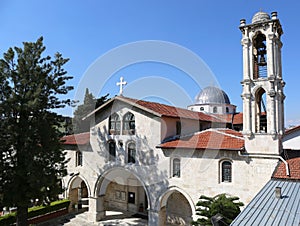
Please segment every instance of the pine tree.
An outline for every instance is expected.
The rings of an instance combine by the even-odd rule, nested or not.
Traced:
[[[83,104],[77,106],[76,110],[74,111],[73,126],[73,131],[76,133],[88,132],[90,128],[90,124],[89,120],[82,120],[82,119],[94,110],[103,104],[108,100],[107,98],[109,94],[107,94],[99,98],[95,98],[92,93],[90,93],[88,88],[86,88],[86,90]]]
[[[54,59],[49,56],[44,57],[43,54],[45,47],[43,43],[42,37],[35,42],[23,42],[23,48],[16,47],[9,48],[0,61],[0,118],[1,122],[0,127],[0,151],[1,155],[0,170],[0,196],[2,204],[6,206],[13,206],[17,207],[17,226],[27,225],[27,209],[33,199],[45,200],[50,201],[56,198],[59,193],[61,193],[60,178],[66,175],[66,162],[61,143],[61,135],[58,129],[63,119],[60,115],[54,113],[54,109],[62,108],[72,103],[69,99],[61,100],[57,97],[69,93],[67,92],[73,88],[66,85],[66,81],[71,79],[63,68],[68,59],[64,59],[60,53],[56,53]]]
[[[240,212],[240,207],[244,205],[242,202],[237,202],[240,198],[236,197],[229,196],[225,194],[221,194],[214,197],[209,197],[202,195],[201,195],[197,204],[195,205],[199,208],[196,209],[196,214],[201,217],[196,221],[192,221],[192,225],[197,225],[201,226],[212,225],[212,220],[215,216],[219,216],[222,218],[219,223],[218,225],[229,225],[236,217]]]

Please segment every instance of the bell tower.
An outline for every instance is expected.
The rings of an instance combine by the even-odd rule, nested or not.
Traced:
[[[242,98],[243,100],[243,132],[245,139],[246,150],[249,152],[267,154],[279,154],[281,150],[281,137],[284,131],[284,101],[285,97],[283,88],[285,84],[282,78],[281,50],[282,46],[281,37],[283,33],[281,25],[276,12],[272,12],[271,16],[264,12],[259,12],[254,15],[250,24],[246,24],[246,19],[240,19],[240,29],[242,33],[242,38],[241,42],[243,49],[243,79],[241,83],[243,88]]]

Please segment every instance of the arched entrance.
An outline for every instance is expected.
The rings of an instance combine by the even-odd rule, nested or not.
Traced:
[[[168,190],[162,197],[160,201],[159,221],[159,225],[191,225],[192,218],[195,213],[195,209],[191,199],[181,191],[175,188]]]
[[[120,217],[124,217],[124,212],[128,216],[135,216],[147,219],[148,215],[149,204],[148,193],[143,184],[141,180],[133,173],[128,171],[123,168],[114,168],[105,173],[99,180],[97,188],[97,196],[100,197],[100,208],[103,213],[101,218],[107,218],[109,211],[115,211],[120,212]],[[113,218],[119,218],[116,214]]]
[[[86,183],[81,177],[77,176],[76,176],[70,181],[69,185],[68,194],[68,198],[71,202],[70,205],[73,210],[88,210],[89,200],[88,201],[89,193],[88,188]]]

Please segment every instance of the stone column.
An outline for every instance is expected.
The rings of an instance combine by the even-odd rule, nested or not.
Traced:
[[[250,72],[251,74],[250,66],[251,64],[249,60],[250,58],[249,54],[250,54],[249,48],[250,44],[250,40],[247,36],[242,39],[241,43],[243,47],[243,75],[244,80],[250,79]],[[245,33],[245,35],[248,35],[248,30],[246,30]]]
[[[99,197],[89,197],[89,208],[88,217],[89,221],[94,222],[100,221],[101,219],[105,218],[104,198],[104,196],[101,196]]]
[[[243,132],[245,135],[251,135],[252,133],[252,121],[251,100],[250,82],[249,80],[245,80],[243,83],[243,87],[244,93],[242,94],[243,104],[243,110],[244,108],[243,117],[243,121],[244,125]]]
[[[273,135],[274,135],[277,133],[276,130],[276,111],[275,100],[276,92],[274,88],[274,77],[272,76],[273,77],[269,77],[270,87],[269,96],[270,102],[270,106],[268,103],[267,108],[269,108],[268,112],[267,117],[270,117],[270,120],[268,120],[270,123],[270,125],[268,125],[268,132]]]
[[[276,122],[275,105],[275,91],[271,90],[269,96],[270,94],[271,107],[269,112],[270,114],[270,125],[271,123],[270,128],[270,134],[275,135],[276,133]]]
[[[159,215],[160,217],[160,215],[158,211],[151,209],[148,212],[148,226],[155,226],[160,225],[158,226],[163,226],[165,225],[161,224],[160,219]]]
[[[270,77],[274,76],[274,66],[276,67],[277,65],[274,65],[274,60],[275,54],[276,48],[274,48],[276,40],[275,41],[276,37],[274,33],[268,35],[267,48],[267,59],[268,77],[272,76]],[[276,64],[276,61],[275,63]]]

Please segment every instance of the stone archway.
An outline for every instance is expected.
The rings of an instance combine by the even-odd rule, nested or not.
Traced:
[[[74,176],[70,181],[68,189],[68,199],[71,201],[70,206],[71,210],[88,210],[89,203],[88,196],[89,198],[89,193],[88,188],[86,183],[81,177],[77,176]]]
[[[96,216],[96,219],[100,219],[107,218],[107,211],[117,211],[124,212],[128,215],[133,215],[141,217],[145,219],[149,218],[148,217],[149,203],[149,197],[148,192],[143,183],[135,174],[123,168],[114,168],[105,173],[99,180],[96,190],[97,195],[98,199],[96,208],[98,213],[100,214],[100,218]],[[119,216],[115,216],[116,219]]]
[[[193,220],[193,216],[195,213],[195,208],[193,203],[191,199],[183,192],[178,189],[173,188],[164,193],[160,200],[159,223],[159,225],[191,225],[191,221]]]

